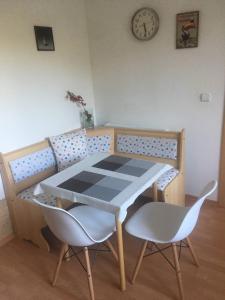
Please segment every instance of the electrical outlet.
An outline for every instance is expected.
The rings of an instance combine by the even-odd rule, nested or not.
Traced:
[[[211,102],[211,94],[207,93],[201,93],[200,96],[200,102]]]

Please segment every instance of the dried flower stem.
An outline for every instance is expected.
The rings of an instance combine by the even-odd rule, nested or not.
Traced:
[[[85,108],[86,104],[84,100],[81,95],[76,95],[73,93],[69,91],[67,91],[66,98],[67,99],[72,102],[77,104],[77,105],[83,109],[85,116],[86,114],[87,120],[90,120],[92,118],[92,114],[88,113],[88,112]]]

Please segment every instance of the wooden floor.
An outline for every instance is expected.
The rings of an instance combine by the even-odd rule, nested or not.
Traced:
[[[28,242],[15,239],[0,249],[0,300],[25,300],[29,299],[36,300],[40,299],[53,300],[70,300],[68,299],[84,300],[89,299],[86,275],[81,267],[75,259],[68,262],[64,262],[57,285],[53,288],[50,284],[56,261],[57,248],[56,246],[52,253],[45,253]],[[181,259],[181,265],[186,299],[195,300],[220,300],[225,299],[225,209],[218,207],[215,203],[208,202],[203,207],[198,224],[191,237],[194,246],[198,254],[201,265],[199,269],[193,265],[188,250],[184,249]],[[135,285],[129,283],[130,277],[134,267],[138,252],[140,248],[140,241],[125,234],[125,249],[127,280],[127,292],[121,292],[118,287],[118,269],[113,257],[110,253],[99,253],[96,258],[93,267],[94,285],[96,296],[96,300],[134,300],[138,299],[145,300],[155,300],[178,299],[178,292],[175,274],[173,270],[159,254],[145,258]],[[167,250],[169,255],[171,250]]]

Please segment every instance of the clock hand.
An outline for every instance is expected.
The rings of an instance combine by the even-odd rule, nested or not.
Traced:
[[[145,32],[145,37],[147,33],[146,25],[144,22],[143,24]]]

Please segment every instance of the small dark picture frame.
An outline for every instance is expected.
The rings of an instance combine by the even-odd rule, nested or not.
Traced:
[[[198,42],[199,22],[199,11],[194,11],[190,12],[180,13],[176,15],[176,49],[192,48],[197,47],[198,47]]]
[[[37,49],[39,51],[55,51],[55,49],[53,37],[52,27],[34,26],[34,30],[35,34]]]

